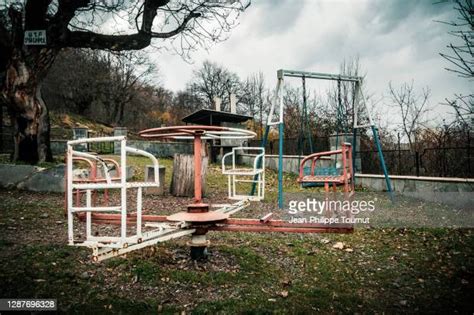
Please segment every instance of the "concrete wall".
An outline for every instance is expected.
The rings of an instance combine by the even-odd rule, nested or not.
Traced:
[[[458,207],[464,208],[469,207],[473,208],[474,188],[474,179],[464,178],[451,178],[429,177],[404,176],[390,175],[393,191],[402,195],[413,197],[423,200],[433,202],[438,202]],[[365,174],[356,174],[356,184],[368,188],[373,191],[386,191],[385,179],[383,175]]]
[[[51,140],[51,146],[52,154],[55,155],[63,155],[66,153],[67,147],[67,140]]]
[[[45,168],[28,165],[0,164],[0,187],[11,189],[14,188],[24,190],[40,192],[65,192],[65,164],[60,164],[50,168]],[[127,166],[127,180],[130,180],[134,174],[134,168],[131,166]],[[114,176],[114,171],[109,175]]]
[[[193,146],[191,142],[159,142],[143,140],[127,140],[127,146],[135,147],[135,148],[144,150],[155,155],[157,157],[171,157],[175,154],[193,154]],[[63,155],[66,153],[67,145],[67,140],[51,140],[51,147],[53,155]]]
[[[126,145],[132,147],[146,151],[158,157],[173,157],[174,154],[193,154],[193,144],[190,142],[160,142],[140,140],[128,140]]]

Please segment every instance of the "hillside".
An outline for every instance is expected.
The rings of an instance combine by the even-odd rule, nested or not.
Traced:
[[[108,125],[91,120],[79,115],[73,114],[67,113],[69,114],[50,112],[51,130],[51,139],[72,139],[73,131],[72,133],[72,128],[76,127],[80,127],[87,128],[94,134],[98,136],[111,135],[113,134],[113,126]]]

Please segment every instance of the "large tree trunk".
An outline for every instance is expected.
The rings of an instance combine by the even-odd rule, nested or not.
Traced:
[[[15,150],[13,156],[13,161],[23,161],[33,164],[46,161],[52,161],[52,156],[50,146],[50,132],[49,113],[41,95],[41,84],[47,71],[51,65],[58,51],[50,49],[43,48],[29,53],[27,57],[23,51],[15,51],[7,67],[6,76],[2,91],[3,96],[7,104],[14,128],[14,136]]]
[[[175,154],[173,161],[173,168],[172,179],[170,187],[170,193],[174,196],[185,196],[189,197],[194,196],[194,155],[184,154]],[[201,179],[202,195],[206,194],[205,193],[206,183],[206,178],[208,163],[208,157],[204,155],[202,159],[201,170]]]

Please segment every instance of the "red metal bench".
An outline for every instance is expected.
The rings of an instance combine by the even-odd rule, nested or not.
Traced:
[[[352,160],[352,149],[350,143],[343,143],[341,148],[337,150],[315,153],[307,156],[301,161],[298,182],[303,184],[306,183],[324,183],[325,191],[329,193],[329,185],[331,184],[335,192],[338,185],[344,185],[344,192],[353,192],[354,188]],[[341,168],[326,168],[316,166],[318,160],[322,157],[333,156],[336,160],[338,155],[341,155]],[[305,164],[309,162],[310,164],[310,172],[305,171]],[[323,172],[325,168],[329,172]],[[336,169],[337,172],[333,171],[329,171]]]

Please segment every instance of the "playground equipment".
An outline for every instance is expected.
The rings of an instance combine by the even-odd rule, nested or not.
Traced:
[[[352,156],[351,144],[347,143],[343,143],[341,149],[325,152],[315,153],[307,156],[301,161],[298,182],[303,183],[324,183],[325,192],[329,192],[329,185],[332,184],[333,190],[336,191],[336,185],[344,185],[344,193],[353,193],[354,191]],[[321,157],[334,156],[336,157],[341,154],[341,163],[340,168],[317,167],[317,162]],[[309,172],[305,172],[305,165],[310,162]]]
[[[67,143],[66,196],[68,223],[68,240],[70,245],[91,247],[94,251],[93,256],[97,258],[119,252],[123,253],[152,244],[164,239],[168,239],[192,233],[177,230],[176,226],[161,226],[157,229],[143,234],[142,229],[142,189],[146,187],[155,187],[160,185],[158,173],[159,167],[157,159],[150,153],[126,146],[126,137],[113,137],[93,138],[74,140]],[[155,182],[126,182],[126,157],[127,153],[140,155],[150,158],[154,166]],[[111,161],[92,154],[74,150],[73,147],[96,142],[105,142],[108,141],[120,141],[120,162],[112,162],[117,168],[117,176],[113,178],[110,174],[110,170],[106,162]],[[120,222],[120,228],[119,235],[111,236],[107,235],[101,236],[92,234],[93,214],[102,212],[118,212],[117,218]],[[134,234],[128,235],[130,228],[127,224],[128,217],[127,210],[127,199],[130,189],[137,189],[136,224]],[[105,198],[105,205],[98,206],[91,196],[103,190],[105,195],[108,191],[115,189],[120,190],[120,204],[108,206],[108,197]],[[85,161],[90,167],[90,176],[86,179],[74,178],[73,163],[79,161]],[[74,217],[75,213],[85,222],[85,236],[81,238],[75,238]],[[104,178],[97,177],[97,163],[101,165],[104,174]],[[85,192],[85,204],[83,204],[81,196]],[[73,204],[73,194],[77,195],[76,200]]]
[[[392,200],[393,200],[393,195],[391,183],[386,166],[377,130],[368,107],[361,88],[363,78],[358,76],[338,75],[312,72],[285,70],[277,70],[277,76],[278,80],[276,89],[275,100],[271,105],[264,136],[262,140],[262,147],[265,147],[268,140],[269,131],[272,126],[278,125],[279,140],[278,179],[278,204],[280,209],[284,206],[283,190],[283,148],[284,126],[283,90],[285,77],[291,77],[302,78],[303,82],[303,90],[305,90],[305,83],[307,79],[333,80],[338,82],[338,87],[340,90],[340,82],[350,82],[355,85],[353,125],[353,134],[352,151],[356,153],[356,146],[357,130],[361,128],[371,128],[377,149],[380,162],[385,178],[386,186]],[[369,122],[368,124],[359,125],[359,111],[365,109]],[[353,169],[355,169],[354,158],[351,163]],[[255,193],[255,184],[252,188],[251,194]],[[305,105],[306,96],[304,91],[304,105]],[[337,115],[341,115],[339,109]],[[353,172],[350,176],[354,177]],[[340,121],[340,116],[337,120]],[[355,178],[352,178],[353,183]]]
[[[89,159],[83,156],[91,156],[85,153],[75,151],[79,156],[73,156],[71,161],[78,163],[84,163],[88,165],[88,169],[80,169],[81,172],[72,174],[75,183],[79,183],[83,182],[96,183],[106,181],[106,176],[109,175],[111,181],[119,181],[121,177],[121,172],[119,164],[115,160],[108,158],[104,158],[98,159],[95,155],[94,158]],[[76,189],[75,198],[77,206],[79,203],[80,205],[81,195],[87,191]],[[104,200],[107,205],[108,203],[108,190],[104,188]],[[92,195],[92,201],[95,205],[97,196],[95,190]],[[116,174],[110,177],[109,173],[112,169]]]
[[[205,257],[207,247],[210,243],[206,236],[208,231],[273,232],[304,233],[350,233],[354,227],[350,224],[331,225],[316,223],[296,223],[273,219],[273,213],[269,213],[258,219],[231,218],[230,216],[246,208],[250,203],[249,199],[240,200],[232,204],[212,205],[203,202],[201,187],[201,159],[202,139],[247,139],[255,136],[255,132],[239,129],[211,126],[177,126],[144,130],[140,134],[143,138],[160,139],[192,139],[194,144],[194,159],[195,163],[194,176],[194,202],[188,206],[187,210],[168,215],[143,214],[149,211],[142,209],[142,190],[146,187],[156,187],[160,185],[158,160],[152,155],[144,151],[126,146],[126,137],[114,137],[92,138],[69,141],[67,145],[67,182],[66,193],[68,224],[68,245],[90,247],[93,253],[92,260],[99,261],[117,256],[161,242],[188,235],[192,237],[188,244],[191,248],[191,258],[198,259]],[[108,141],[120,142],[120,158],[118,163],[119,175],[111,177],[111,170],[104,159],[99,156],[74,150],[74,146],[87,143]],[[130,182],[126,181],[127,153],[145,156],[152,160],[155,174],[153,182]],[[90,175],[94,172],[94,163],[98,163],[103,170],[103,178],[91,176],[87,179],[74,178],[74,165],[77,165],[77,158],[85,159],[90,167]],[[120,197],[117,205],[100,204],[99,198],[94,201],[92,195],[106,190],[120,190]],[[254,163],[250,174],[261,174],[262,199],[264,176],[262,167],[257,167],[258,161],[264,162],[262,154]],[[132,196],[131,191],[136,189],[136,203],[134,212],[127,199]],[[74,224],[75,219],[85,223],[85,228]],[[73,195],[80,196],[74,204]],[[119,235],[110,235],[110,229]],[[104,229],[99,228],[105,225]]]
[[[265,152],[264,148],[254,147],[237,147],[232,149],[232,151],[224,155],[222,159],[222,173],[228,176],[228,195],[229,199],[238,200],[243,200],[248,199],[254,201],[260,201],[264,199],[265,175],[264,171],[265,159]],[[254,151],[260,152],[254,158],[252,165],[252,168],[244,168],[241,166],[236,165],[237,152],[251,152]],[[237,194],[237,184],[241,182],[244,183],[252,183],[257,185],[257,195],[245,194]],[[226,162],[228,158],[231,158],[231,168],[226,168]]]

